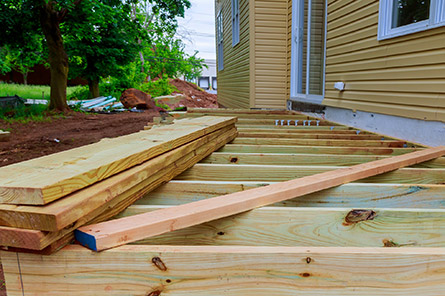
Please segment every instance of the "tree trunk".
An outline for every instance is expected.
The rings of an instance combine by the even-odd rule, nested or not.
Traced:
[[[88,80],[89,91],[92,98],[96,98],[100,96],[99,89],[99,82],[96,78],[96,80]]]
[[[63,40],[60,29],[60,24],[59,17],[53,6],[53,2],[49,1],[48,3],[42,4],[40,21],[43,32],[45,36],[49,52],[49,59],[51,78],[50,104],[49,108],[53,110],[66,111],[69,109],[66,101],[66,95],[68,75],[68,57],[64,49]]]
[[[25,72],[23,73],[24,85],[28,85],[28,72]]]

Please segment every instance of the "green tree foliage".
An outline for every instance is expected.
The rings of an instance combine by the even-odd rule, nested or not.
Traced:
[[[136,27],[147,29],[155,18],[170,27],[175,27],[175,17],[184,15],[185,8],[190,7],[190,2],[185,0],[44,0],[0,0],[0,20],[1,28],[0,32],[1,48],[7,45],[11,46],[26,47],[29,41],[34,39],[36,35],[43,37],[46,42],[46,47],[51,73],[51,86],[50,109],[64,110],[68,108],[66,101],[66,91],[69,68],[65,40],[69,41],[69,50],[76,54],[71,60],[75,65],[80,67],[76,71],[90,70],[87,78],[92,81],[98,77],[106,76],[108,72],[112,72],[111,64],[114,60],[118,66],[118,63],[127,61],[127,54],[123,52],[122,43],[131,53],[135,47],[134,41]],[[141,17],[139,13],[145,5],[151,14],[145,14],[145,22],[140,22]],[[100,61],[100,58],[108,55],[110,63]],[[134,27],[129,26],[128,15],[132,17]],[[148,33],[137,40],[137,44],[148,37]],[[117,19],[117,15],[120,11],[123,20]]]
[[[12,45],[3,47],[4,55],[3,60],[5,64],[9,70],[13,69],[22,74],[24,80],[24,84],[27,85],[27,81],[28,75],[32,70],[33,67],[44,62],[45,60],[43,49],[43,40],[36,34],[29,37],[33,39],[31,39],[25,44],[21,46]],[[1,54],[0,55],[0,59],[2,59]]]
[[[138,42],[141,34],[141,27],[137,20],[131,18],[131,5],[120,1],[96,0],[87,3],[75,10],[67,20],[65,43],[70,63],[70,76],[74,78],[79,76],[85,78],[88,82],[91,97],[99,97],[99,83],[102,78],[107,77],[111,75],[119,77],[122,73],[122,67],[134,61],[140,46]],[[96,11],[94,15],[88,13],[88,11]],[[114,2],[111,6],[109,2]]]
[[[150,62],[145,67],[146,73],[152,78],[160,78],[164,76],[175,77],[185,76],[186,79],[190,79],[197,78],[201,75],[204,64],[204,60],[197,57],[197,52],[193,55],[188,55],[184,50],[184,45],[181,40],[173,38],[175,36],[167,35],[165,36],[161,35],[153,38],[152,44],[144,47],[144,53],[145,59]]]

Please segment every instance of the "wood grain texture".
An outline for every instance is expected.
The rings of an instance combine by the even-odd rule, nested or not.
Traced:
[[[298,126],[301,128],[277,128],[274,132],[274,134],[307,134],[305,133],[312,134],[344,134],[348,135],[365,134],[373,134],[369,132],[351,129],[345,129],[341,130],[339,129],[335,129],[331,130],[330,128],[320,129],[313,129],[313,127],[304,127]],[[251,128],[239,127],[238,130],[239,132],[250,133],[270,133],[272,128]]]
[[[301,207],[333,207],[368,208],[411,208],[434,209],[445,209],[445,202],[443,196],[445,185],[388,184],[370,183],[350,183],[293,199],[276,203],[272,206]],[[275,182],[218,181],[188,181],[172,180],[146,195],[135,203],[135,205],[178,205],[227,194],[229,194],[254,188],[263,187]]]
[[[236,193],[199,201],[153,212],[87,226],[76,230],[76,239],[83,244],[96,251],[114,247],[149,237],[161,234],[247,211],[259,207],[294,198],[300,196],[354,181],[392,171],[398,168],[430,160],[445,155],[445,147],[436,147],[421,151],[353,166],[302,178]]]
[[[223,164],[198,164],[177,177],[176,180],[196,180],[219,181],[250,181],[273,182],[279,182],[313,175],[325,172],[334,171],[340,167],[334,166],[302,166],[280,165],[245,165]],[[360,182],[371,183],[420,184],[443,184],[445,179],[445,168],[436,169],[414,168],[403,168],[395,171],[376,176],[370,177],[360,180]]]
[[[49,247],[49,251],[57,249],[51,246],[54,245],[60,246],[59,240],[66,242],[70,240],[66,238],[73,238],[73,231],[79,227],[88,223],[97,223],[109,219],[124,210],[142,196],[164,183],[172,179],[178,174],[186,170],[221,146],[235,137],[236,133],[229,132],[213,141],[202,145],[195,150],[185,154],[181,154],[181,157],[169,165],[165,166],[149,177],[145,179],[140,183],[114,198],[88,214],[82,217],[74,223],[60,231],[52,232],[44,232],[36,230],[22,229],[7,227],[0,227],[0,245],[31,250],[43,250]]]
[[[237,118],[207,117],[192,119],[186,119],[176,124],[112,139],[106,139],[97,143],[23,162],[0,168],[0,202],[12,204],[31,204],[42,205],[58,199],[70,193],[88,186],[138,164],[216,130],[234,123]]]
[[[274,119],[252,118],[239,118],[237,122],[238,127],[239,126],[248,125],[271,125],[276,126],[278,122]],[[320,119],[315,119],[315,118],[310,122],[312,123],[306,122],[304,125],[302,120],[299,121],[298,125],[301,126],[312,126],[316,127],[317,126],[317,122],[315,121],[319,121],[319,126],[339,126],[340,124]],[[282,121],[283,119],[287,125],[287,120],[288,120],[292,121],[288,124],[291,126],[295,126],[295,121],[296,120],[291,117],[287,117],[283,116]]]
[[[441,248],[370,248],[338,247],[259,247],[225,246],[221,247],[207,246],[125,246],[99,253],[94,253],[74,244],[51,256],[43,256],[30,254],[0,253],[5,273],[9,296],[36,295],[96,296],[123,295],[197,295],[282,296],[307,295],[314,296],[354,295],[413,296],[418,295],[433,296],[442,295],[445,288],[445,250]]]
[[[387,156],[401,155],[407,153],[421,150],[421,148],[393,148],[387,147],[383,148],[377,147],[340,147],[318,146],[303,146],[281,145],[272,145],[274,144],[266,145],[244,144],[234,144],[230,143],[219,150],[219,152],[223,152],[262,153],[303,153],[310,154],[355,155],[389,155]]]
[[[333,133],[329,134],[319,134],[315,133],[309,134],[304,134],[282,133],[276,132],[272,133],[268,132],[245,132],[241,131],[239,134],[239,138],[278,138],[301,139],[327,139],[350,140],[377,140],[381,141],[383,140],[387,140],[388,138],[378,135],[372,135],[368,134],[360,135],[337,134]]]
[[[232,153],[216,152],[203,160],[201,163],[218,164],[251,164],[274,165],[305,165],[314,166],[318,165],[333,166],[348,166],[386,158],[389,156],[338,155],[320,154],[301,154],[279,153]],[[430,168],[445,168],[445,158],[439,158],[434,160],[415,165],[415,167]]]
[[[392,246],[396,247],[445,247],[445,209],[420,209],[348,208],[288,207],[264,207],[243,213],[197,225],[141,240],[137,244],[154,245],[222,245],[269,246],[298,246],[317,247],[321,246],[376,247]],[[116,217],[119,218],[128,217],[170,208],[166,206],[133,205]]]
[[[140,184],[152,175],[202,146],[216,140],[220,137],[224,141],[228,136],[232,137],[236,132],[233,123],[232,125],[221,129],[175,149],[154,158],[140,165],[134,167],[79,191],[72,193],[65,197],[44,206],[21,206],[0,204],[0,226],[6,226],[55,232],[62,229],[72,224],[84,216],[89,214],[128,190]]]
[[[326,139],[294,139],[272,138],[237,138],[232,142],[233,144],[262,145],[281,145],[304,146],[325,146],[348,147],[382,147],[403,148],[407,146],[407,143],[404,141],[390,140],[348,140]]]

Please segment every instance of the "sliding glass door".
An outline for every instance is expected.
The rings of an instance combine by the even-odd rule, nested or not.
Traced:
[[[326,0],[293,0],[292,27],[292,51],[291,74],[291,97],[296,100],[317,103],[321,103],[324,93],[325,62],[326,22]]]

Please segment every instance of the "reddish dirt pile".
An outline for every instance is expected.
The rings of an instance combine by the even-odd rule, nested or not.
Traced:
[[[176,87],[179,91],[179,93],[186,95],[186,99],[181,100],[175,107],[185,106],[191,108],[218,108],[217,95],[211,94],[198,88],[195,84],[178,79],[171,79],[170,84]]]
[[[22,161],[66,150],[96,142],[103,138],[108,138],[120,136],[140,131],[155,116],[159,116],[158,112],[152,110],[148,110],[142,113],[126,112],[114,114],[96,114],[70,113],[65,115],[64,118],[51,118],[49,122],[10,123],[0,120],[0,129],[7,130],[11,132],[10,140],[6,142],[0,142],[0,166],[3,166]]]

